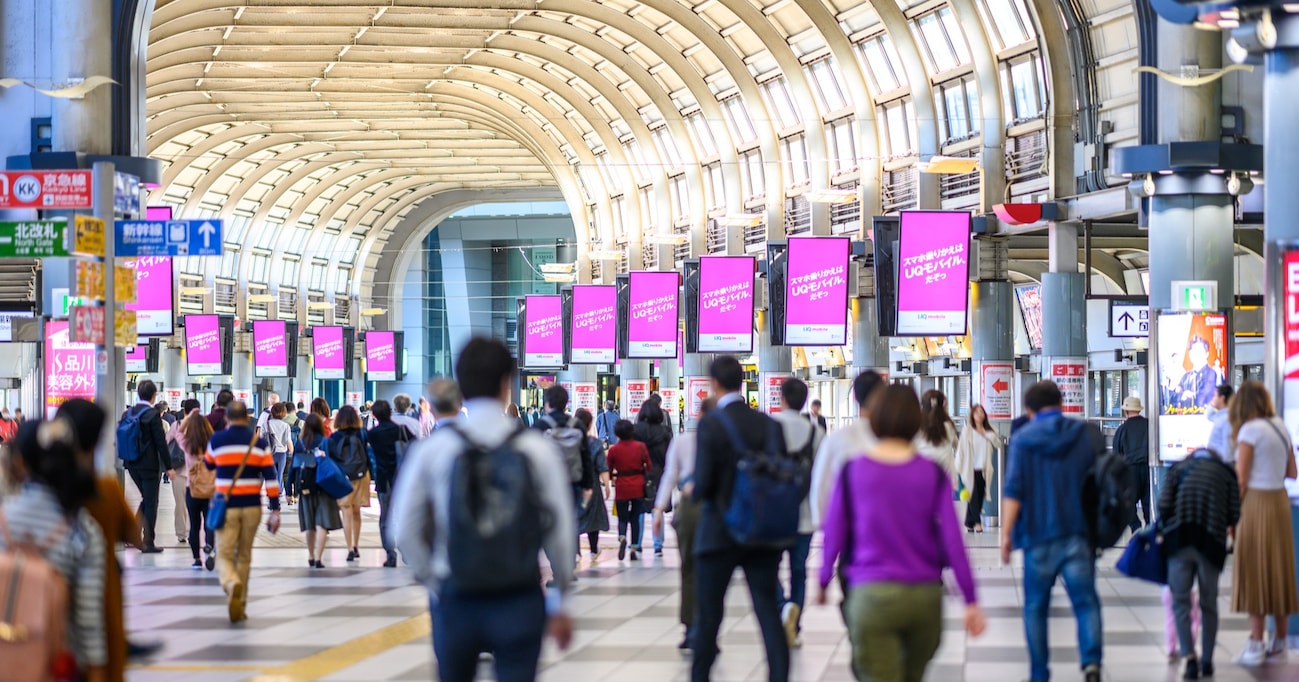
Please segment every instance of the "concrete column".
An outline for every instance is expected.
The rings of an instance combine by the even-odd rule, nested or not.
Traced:
[[[490,250],[466,250],[466,241],[443,234],[440,239],[443,274],[443,287],[446,298],[448,335],[452,351],[454,355],[475,335],[492,335],[492,255]],[[513,312],[512,301],[509,310]]]
[[[619,403],[621,416],[625,419],[634,420],[633,410],[633,399],[640,400],[648,396],[631,396],[629,387],[632,382],[648,382],[650,378],[650,360],[628,360],[624,359],[619,363],[620,387]],[[637,412],[640,406],[638,402],[634,407]]]
[[[687,407],[685,411],[684,428],[688,431],[694,431],[698,425],[698,418],[692,414],[691,407],[698,398],[691,390],[692,386],[698,391],[705,385],[709,376],[710,365],[714,356],[710,354],[698,353],[686,353],[683,359],[684,364],[682,368],[684,379],[682,391]],[[702,384],[697,380],[704,380]]]
[[[889,361],[889,352],[888,339],[878,335],[877,313],[874,300],[865,298],[849,299],[849,314],[852,331],[853,352],[852,357],[852,369],[853,377],[860,373],[869,369],[888,373]]]
[[[112,4],[95,0],[61,0],[50,3],[36,3],[36,12],[49,11],[58,38],[50,45],[52,79],[56,88],[95,76],[111,77]],[[56,99],[52,100],[53,146],[54,151],[73,151],[95,154],[111,154],[111,86],[100,86],[80,99]]]
[[[775,346],[770,343],[770,328],[773,321],[768,311],[759,311],[757,315],[758,343],[758,371],[759,409],[770,412],[773,406],[769,404],[767,388],[769,380],[777,380],[792,374],[792,348],[788,346]]]
[[[557,373],[557,382],[562,383],[598,383],[598,374],[594,365],[571,365],[565,370]],[[573,413],[579,407],[575,404],[576,392],[570,389],[568,412]],[[593,411],[593,417],[599,413]]]
[[[1043,358],[1058,358],[1085,357],[1087,352],[1086,335],[1085,282],[1083,274],[1076,272],[1048,272],[1043,275],[1042,284],[1043,334]],[[1048,372],[1044,366],[1044,375]]]
[[[233,357],[232,368],[232,389],[249,389],[253,391],[254,395],[259,395],[262,393],[258,389],[258,385],[253,375],[253,370],[251,358],[247,353],[235,353]]]
[[[188,382],[186,377],[187,372],[184,360],[181,356],[179,349],[161,348],[159,352],[161,356],[159,369],[164,383],[167,388],[178,388],[185,392]]]
[[[1222,79],[1194,87],[1185,87],[1157,78],[1159,120],[1158,143],[1207,140],[1218,140],[1221,136],[1221,121],[1220,114]],[[1157,62],[1160,69],[1173,74],[1192,77],[1204,74],[1206,70],[1222,69],[1222,37],[1216,33],[1161,20],[1157,22]]]
[[[1149,221],[1150,283],[1150,303],[1153,309],[1169,309],[1172,305],[1172,282],[1178,280],[1210,280],[1218,282],[1218,308],[1229,309],[1234,305],[1234,248],[1233,239],[1234,221],[1233,198],[1226,193],[1224,176],[1204,173],[1191,178],[1179,175],[1161,176],[1155,182],[1159,191],[1167,187],[1178,194],[1165,195],[1161,191],[1151,198]],[[1216,188],[1216,195],[1206,192]]]
[[[1299,167],[1293,154],[1299,143],[1299,127],[1294,124],[1294,99],[1299,87],[1299,40],[1281,41],[1286,46],[1265,52],[1264,105],[1264,173],[1270,185],[1264,196],[1265,223],[1264,228],[1266,274],[1265,295],[1265,381],[1292,433],[1299,431],[1299,382],[1283,380],[1287,353],[1285,340],[1286,316],[1285,278],[1282,265],[1285,251],[1299,246],[1299,222],[1291,218],[1299,208],[1299,193],[1293,190],[1299,183]],[[1299,22],[1291,15],[1281,20],[1280,27],[1286,37],[1296,36]],[[1291,622],[1299,625],[1299,617]]]
[[[1013,394],[1013,362],[1014,288],[1008,280],[978,281],[972,284],[970,329],[972,334],[971,353],[972,357],[971,382],[973,401],[984,404],[985,410],[999,407],[995,403],[1008,400],[1012,413],[1017,400]],[[1001,463],[999,457],[993,456],[986,473],[987,494],[981,512],[987,519],[985,525],[995,528],[999,514],[999,501]],[[986,382],[984,368],[993,364],[1012,367],[1004,372],[1006,385],[997,385],[997,380],[1003,373],[989,374]],[[1008,422],[1002,421],[993,425],[1004,433],[1008,433]]]

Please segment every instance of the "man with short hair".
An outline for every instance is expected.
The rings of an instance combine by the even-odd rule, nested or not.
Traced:
[[[463,404],[462,394],[456,381],[448,378],[438,378],[429,383],[430,399],[430,408],[435,419],[433,428],[435,431],[449,426],[454,420],[460,417]]]
[[[807,577],[807,563],[814,531],[809,499],[805,497],[800,508],[799,517],[798,538],[795,544],[783,552],[788,554],[790,563],[790,589],[788,595],[778,586],[778,595],[781,606],[781,617],[790,648],[801,647],[801,617],[805,604]],[[808,472],[812,469],[816,454],[825,435],[824,428],[801,414],[809,393],[807,384],[798,378],[788,378],[781,385],[781,410],[772,417],[782,426],[787,452],[804,460]]]
[[[423,430],[418,418],[411,415],[412,405],[412,399],[410,395],[403,393],[399,393],[393,397],[391,408],[392,414],[391,419],[393,423],[406,429],[411,439],[420,439],[423,435]],[[458,388],[457,390],[457,402],[458,400]]]
[[[1231,464],[1235,464],[1235,451],[1231,444],[1232,433],[1228,409],[1230,401],[1234,394],[1234,389],[1230,383],[1224,383],[1217,386],[1214,398],[1206,415],[1212,425],[1207,447],[1218,455],[1223,461]]]
[[[853,397],[858,406],[858,421],[825,436],[818,450],[812,470],[810,501],[811,520],[814,527],[820,527],[834,486],[838,480],[843,467],[849,460],[862,455],[876,444],[877,440],[869,425],[869,417],[866,407],[871,396],[876,390],[886,385],[884,378],[874,370],[866,370],[858,375],[853,382]]]
[[[564,427],[581,429],[580,423],[566,412],[569,396],[567,389],[556,383],[544,391],[543,398],[547,411],[531,428],[548,435],[552,430]],[[595,478],[591,460],[585,456],[585,440],[582,442],[581,473],[579,479],[573,482],[573,495],[578,511],[592,496]]]
[[[233,392],[228,389],[221,389],[216,395],[214,407],[206,417],[215,432],[221,431],[226,428],[226,408],[234,399]]]
[[[822,431],[828,431],[827,419],[821,413],[822,407],[822,403],[820,399],[813,399],[810,404],[808,418],[817,424]]]
[[[618,439],[614,431],[614,427],[621,418],[615,408],[615,403],[611,400],[607,400],[604,404],[604,409],[597,418],[597,433],[598,437],[607,448],[617,443]]]
[[[138,456],[134,461],[124,462],[124,466],[141,495],[141,500],[136,516],[141,518],[143,537],[142,553],[151,554],[160,553],[164,550],[156,545],[156,526],[162,473],[172,474],[170,456],[166,441],[166,434],[162,419],[152,404],[157,393],[157,385],[152,381],[147,379],[138,383],[137,392],[139,401],[128,410],[128,415],[138,420],[139,436],[136,444]]]
[[[13,413],[13,417],[14,421],[20,424],[23,423],[24,419],[23,412],[21,408],[16,408]]]
[[[1091,475],[1102,436],[1086,423],[1062,416],[1062,395],[1056,383],[1041,380],[1028,389],[1023,404],[1032,420],[1016,434],[1009,447],[1001,515],[1003,526],[1001,553],[1003,563],[1009,564],[1013,548],[1023,550],[1024,623],[1031,664],[1031,682],[1046,682],[1050,677],[1047,626],[1052,588],[1062,576],[1076,618],[1080,659],[1086,682],[1100,682],[1103,640],[1102,613],[1095,583],[1095,555],[1089,539],[1090,528],[1082,498],[1083,482]]]
[[[519,429],[517,421],[503,414],[514,387],[515,360],[502,342],[481,337],[469,340],[456,362],[457,383],[467,402],[468,414],[411,447],[393,497],[392,531],[403,556],[429,591],[433,638],[439,680],[462,682],[474,679],[481,653],[492,653],[497,681],[535,680],[544,635],[548,629],[562,650],[569,646],[573,624],[566,608],[573,568],[570,561],[551,562],[556,577],[551,588],[542,593],[540,566],[523,556],[537,557],[539,549],[552,558],[575,556],[576,529],[567,476],[556,447],[536,431]],[[453,524],[453,501],[466,493],[456,488],[463,476],[472,476],[465,454],[470,446],[493,452],[500,462],[525,461],[532,474],[529,482],[535,494],[494,500],[501,505],[530,503],[542,507],[532,515],[549,520],[539,536],[540,546],[512,547],[449,546]],[[471,577],[456,570],[473,557],[502,557],[504,552],[520,561],[506,560],[510,568],[527,568],[518,585],[503,585],[485,593],[463,591],[458,586]],[[466,532],[460,542],[483,542],[482,538]],[[527,508],[504,509],[527,514]]]
[[[169,410],[169,404],[164,400],[159,402],[154,406],[161,418],[167,426],[174,424],[177,420],[176,416]]]
[[[298,401],[296,404],[297,416],[300,421],[305,422],[309,414],[306,411],[304,402]]]
[[[1144,526],[1154,522],[1150,494],[1150,469],[1149,420],[1141,415],[1143,408],[1141,400],[1134,396],[1129,396],[1122,401],[1121,407],[1125,420],[1117,429],[1113,438],[1113,451],[1124,458],[1129,469],[1131,489],[1141,511],[1141,520],[1133,513],[1130,528],[1134,533]]]

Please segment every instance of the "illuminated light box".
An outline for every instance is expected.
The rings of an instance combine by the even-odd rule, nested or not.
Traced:
[[[220,322],[218,315],[186,315],[185,320],[185,343],[188,374],[192,376],[212,376],[221,374],[223,366]]]
[[[811,346],[844,345],[847,339],[847,326],[848,270],[850,251],[850,239],[836,237],[796,237],[788,239],[785,314],[785,344],[793,346]]]
[[[903,211],[900,218],[897,332],[899,336],[930,336],[965,335],[967,322],[969,281],[968,273],[971,220],[968,212],[922,211]]]
[[[279,378],[288,376],[289,357],[287,328],[285,321],[275,320],[259,320],[253,322],[253,355],[255,376],[261,378]]]
[[[346,352],[346,346],[343,328],[338,326],[324,326],[312,328],[313,348],[313,366],[315,378],[319,380],[336,380],[346,378],[347,361]]]
[[[636,271],[629,274],[627,337],[628,341],[628,359],[671,359],[677,357],[679,337],[678,331],[679,275],[674,271]]]
[[[368,381],[397,381],[397,357],[396,338],[393,331],[370,331],[365,333],[366,363],[366,373]]]
[[[572,288],[572,320],[571,361],[575,364],[612,364],[616,362],[617,335],[617,288],[611,285],[577,285]]]
[[[525,367],[560,367],[564,365],[563,352],[563,311],[562,298],[557,295],[535,295],[525,297],[524,363]]]
[[[698,351],[705,352],[752,353],[754,323],[754,257],[703,256],[699,262]]]
[[[136,271],[137,289],[137,302],[124,305],[127,310],[137,311],[137,335],[141,337],[160,336],[171,336],[174,332],[174,322],[175,318],[174,303],[173,260],[169,257],[144,257],[136,259],[122,259],[121,264]]]

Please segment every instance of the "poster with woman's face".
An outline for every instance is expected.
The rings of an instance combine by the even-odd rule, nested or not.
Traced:
[[[1159,433],[1161,459],[1169,460],[1180,459],[1193,450],[1207,443],[1210,424],[1204,416],[1226,374],[1227,332],[1226,316],[1220,313],[1169,313],[1158,316],[1158,327]]]

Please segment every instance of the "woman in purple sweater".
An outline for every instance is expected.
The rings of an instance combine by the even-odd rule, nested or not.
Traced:
[[[836,560],[847,589],[845,609],[853,651],[853,667],[862,682],[920,682],[942,638],[943,568],[952,568],[966,602],[965,627],[972,636],[981,634],[987,622],[976,600],[975,586],[952,499],[952,485],[939,465],[918,455],[913,444],[922,420],[918,398],[909,386],[892,386],[877,392],[868,407],[870,423],[880,441],[875,448],[845,465],[830,499],[824,525],[824,559],[820,574],[819,604],[826,603],[825,589],[834,577]]]

